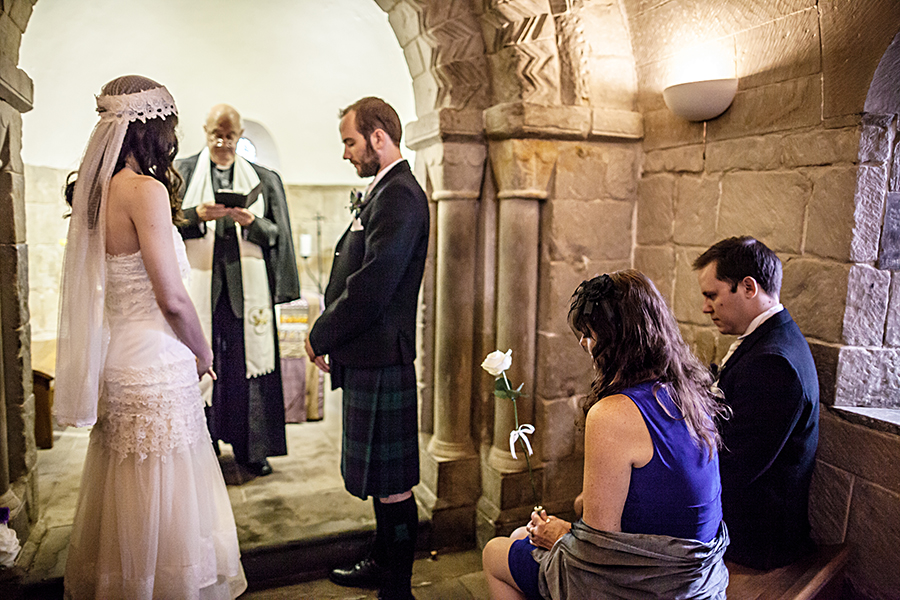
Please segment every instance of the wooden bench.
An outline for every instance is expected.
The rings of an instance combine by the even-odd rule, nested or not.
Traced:
[[[35,398],[35,420],[34,425],[35,441],[38,448],[45,449],[52,448],[54,431],[52,414],[56,352],[56,339],[42,341],[32,341],[31,348],[31,357],[33,377],[33,391]]]
[[[727,593],[728,600],[840,600],[843,582],[843,573],[849,557],[849,547],[845,544],[840,545],[820,546],[817,552],[791,565],[768,571],[759,571],[731,563],[726,561],[730,577]]]

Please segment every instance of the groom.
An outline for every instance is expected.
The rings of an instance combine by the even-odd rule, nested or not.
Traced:
[[[325,372],[331,372],[332,388],[343,388],[343,435],[341,469],[347,491],[363,499],[373,495],[377,531],[371,555],[348,569],[335,569],[329,577],[337,584],[358,587],[379,587],[379,599],[411,599],[410,583],[418,523],[417,507],[411,489],[419,480],[416,373],[414,367],[417,305],[428,245],[429,211],[426,196],[400,152],[401,126],[397,112],[381,99],[367,96],[341,111],[340,132],[345,149],[343,158],[351,162],[360,177],[374,177],[364,196],[351,206],[352,223],[337,244],[329,283],[325,293],[325,308],[308,335],[306,347],[310,360]]]

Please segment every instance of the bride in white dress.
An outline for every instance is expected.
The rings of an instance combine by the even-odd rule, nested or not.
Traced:
[[[92,427],[65,570],[65,596],[74,599],[234,599],[247,585],[240,562],[235,524],[225,484],[206,426],[198,380],[212,373],[212,353],[182,279],[190,272],[181,238],[173,224],[181,214],[175,192],[180,182],[171,165],[177,151],[175,102],[163,86],[141,76],[124,76],[107,83],[96,100],[100,119],[91,137],[75,182],[66,188],[72,211],[63,271],[55,407],[59,424]]]

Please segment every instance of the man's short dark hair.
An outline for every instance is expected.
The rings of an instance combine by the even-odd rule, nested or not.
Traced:
[[[749,236],[725,238],[710,247],[693,262],[693,270],[700,270],[712,263],[716,263],[716,279],[731,283],[733,292],[737,290],[738,284],[747,276],[753,277],[761,288],[769,295],[777,297],[779,295],[782,281],[782,263],[774,252],[761,242]]]
[[[399,148],[402,135],[402,127],[399,117],[394,109],[382,99],[375,97],[364,97],[339,112],[341,119],[350,112],[355,112],[355,125],[358,132],[369,142],[371,134],[377,129],[382,129]]]

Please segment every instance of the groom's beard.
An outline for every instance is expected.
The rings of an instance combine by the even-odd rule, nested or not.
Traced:
[[[372,177],[378,173],[380,166],[379,158],[367,140],[366,145],[366,152],[358,164],[357,168],[359,177],[363,178]]]

